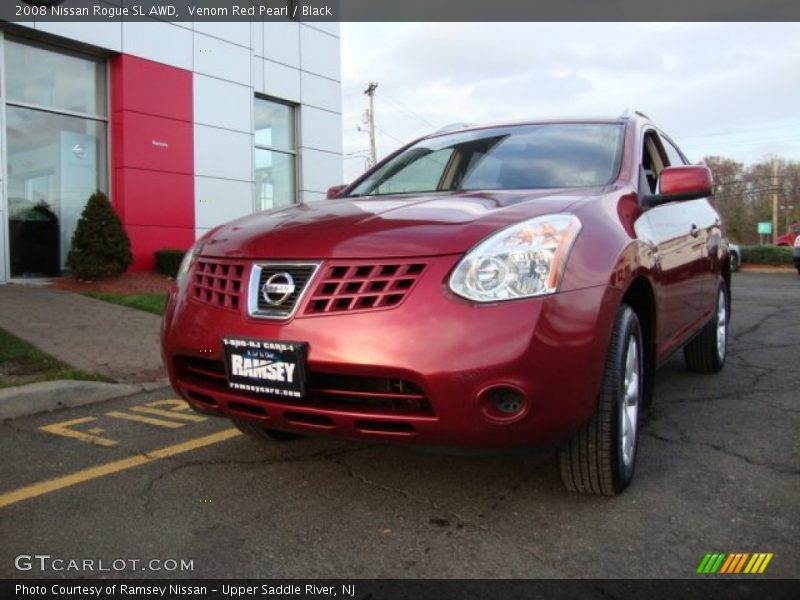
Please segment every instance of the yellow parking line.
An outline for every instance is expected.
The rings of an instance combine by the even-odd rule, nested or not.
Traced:
[[[91,429],[89,433],[82,432],[70,428],[74,425],[95,421],[96,417],[85,417],[40,427],[39,429],[49,433],[71,438],[101,446],[108,447],[116,445],[118,442],[114,440],[102,437],[96,434],[104,432],[104,430],[97,428]]]
[[[183,427],[185,423],[178,423],[174,421],[168,421],[161,419],[139,415],[130,414],[116,411],[106,413],[107,416],[134,421],[166,428],[174,429]]]
[[[36,483],[14,490],[0,494],[0,508],[45,494],[63,489],[98,478],[187,452],[217,443],[225,441],[242,434],[236,429],[230,428],[216,433],[152,451],[146,454],[142,454],[81,470],[67,475]]]
[[[148,414],[174,419],[196,422],[201,422],[207,419],[205,417],[193,414],[187,414],[171,410],[166,410],[144,406],[134,406],[129,410],[137,412]]]

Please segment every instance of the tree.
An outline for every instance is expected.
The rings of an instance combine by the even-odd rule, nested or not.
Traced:
[[[71,242],[71,247],[67,259],[67,265],[79,279],[92,279],[117,275],[125,271],[132,261],[132,257],[129,238],[106,195],[98,190],[89,199],[81,215]]]
[[[777,177],[773,176],[772,161],[768,159],[746,167],[735,161],[720,156],[709,156],[702,161],[711,169],[715,184],[715,194],[712,200],[722,216],[728,235],[732,240],[742,244],[756,244],[760,241],[757,232],[757,222],[772,222],[773,191],[777,191],[778,199],[778,232],[782,233],[787,226],[800,218],[800,163],[793,161],[777,160]]]

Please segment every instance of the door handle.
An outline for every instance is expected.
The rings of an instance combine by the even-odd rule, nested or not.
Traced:
[[[700,232],[700,230],[697,226],[693,224],[691,227],[690,231],[690,235],[695,238],[699,236]]]

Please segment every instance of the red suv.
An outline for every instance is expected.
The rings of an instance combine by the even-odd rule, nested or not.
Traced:
[[[430,135],[405,146],[336,194],[338,198],[251,215],[214,229],[199,240],[184,259],[163,320],[163,355],[174,389],[197,410],[230,417],[246,434],[281,439],[300,434],[326,434],[365,441],[447,446],[504,446],[557,445],[562,477],[569,490],[613,496],[633,479],[642,408],[652,389],[655,369],[682,347],[689,369],[707,374],[721,370],[725,359],[730,301],[730,259],[719,216],[707,200],[713,184],[707,167],[691,166],[673,142],[639,113],[631,117],[600,120],[564,120],[473,128]]]
[[[776,246],[787,246],[791,247],[794,246],[796,239],[800,234],[800,223],[793,223],[788,232],[780,236],[776,240]]]

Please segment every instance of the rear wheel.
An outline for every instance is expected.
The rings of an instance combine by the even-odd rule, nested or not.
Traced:
[[[587,425],[567,444],[559,449],[558,455],[562,481],[569,490],[589,494],[611,496],[618,494],[629,485],[633,477],[639,437],[639,417],[644,389],[643,347],[641,329],[636,313],[628,305],[622,305],[617,315],[608,350],[602,384],[598,399],[597,410]]]
[[[727,345],[729,317],[729,309],[730,305],[727,286],[724,281],[720,280],[718,286],[715,313],[713,317],[702,330],[700,334],[684,347],[684,356],[688,370],[699,373],[715,373],[720,371],[724,365],[727,352]]]
[[[270,442],[273,441],[289,441],[302,438],[302,435],[263,427],[255,423],[239,419],[233,419],[234,425],[243,433],[258,440]]]
[[[739,267],[739,263],[740,261],[738,253],[734,252],[731,252],[730,259],[730,270],[733,272],[737,271]]]

